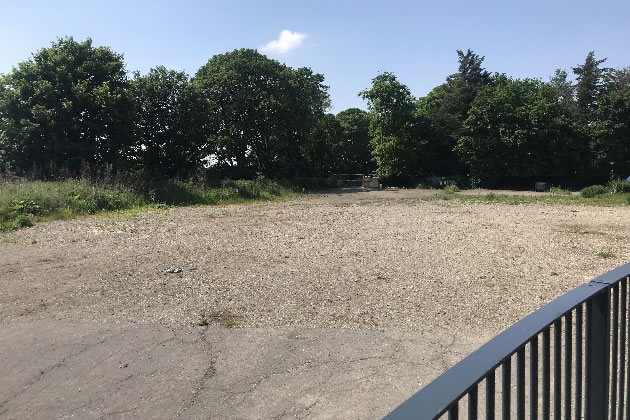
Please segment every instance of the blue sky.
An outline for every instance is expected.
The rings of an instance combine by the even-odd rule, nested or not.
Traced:
[[[583,62],[588,52],[594,49],[597,58],[608,58],[606,65],[612,67],[630,66],[630,23],[630,1],[537,1],[357,1],[353,0],[283,1],[207,1],[115,0],[101,1],[75,0],[19,1],[0,0],[0,73],[9,72],[13,66],[58,37],[72,36],[79,41],[91,36],[95,45],[107,45],[124,55],[128,69],[144,72],[158,64],[193,74],[213,55],[239,48],[260,48],[279,37],[283,29],[299,35],[284,37],[286,51],[269,50],[267,55],[293,67],[307,66],[324,75],[329,86],[334,114],[349,107],[366,107],[356,93],[370,85],[371,79],[383,71],[392,71],[418,97],[423,96],[457,69],[456,49],[470,49],[486,57],[484,64],[489,71],[503,72],[515,77],[540,77],[546,81],[557,67],[568,69]]]

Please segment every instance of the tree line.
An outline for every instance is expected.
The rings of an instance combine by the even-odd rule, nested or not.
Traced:
[[[80,43],[69,37],[52,42],[51,47],[40,49],[28,60],[18,64],[10,73],[0,75],[0,171],[22,175],[36,173],[48,178],[62,174],[78,175],[86,168],[102,168],[165,178],[191,178],[201,173],[218,178],[246,179],[261,176],[270,178],[323,177],[335,172],[372,172],[374,168],[369,149],[368,113],[356,108],[346,110],[336,115],[327,114],[330,105],[328,86],[324,85],[324,76],[304,67],[293,69],[250,49],[242,49],[214,56],[192,76],[160,66],[150,69],[148,74],[128,73],[121,55],[104,46],[93,46],[90,38]]]
[[[431,176],[449,176],[477,186],[517,186],[537,179],[575,185],[630,175],[630,68],[612,69],[604,67],[605,59],[597,59],[591,51],[583,64],[572,68],[577,83],[570,82],[568,72],[560,69],[546,82],[539,79],[518,79],[484,70],[482,57],[470,50],[458,52],[459,69],[424,97],[417,98],[391,73],[381,73],[359,95],[367,101],[368,112],[352,107],[333,116],[324,76],[305,67],[291,68],[248,48],[215,55],[193,75],[159,66],[144,74],[128,72],[122,56],[105,46],[93,46],[90,39],[80,42],[65,37],[40,50],[6,74],[0,75],[0,171],[22,175],[37,173],[44,177],[79,174],[87,167],[106,167],[111,170],[160,178],[189,178],[201,175],[217,178],[247,179],[262,176],[270,178],[325,177],[335,173],[376,173],[392,183],[416,185]]]
[[[458,51],[459,69],[426,96],[418,99],[391,73],[383,73],[374,78],[370,87],[359,94],[368,102],[372,152],[380,174],[409,183],[416,182],[426,176],[441,176],[462,177],[473,186],[531,186],[533,181],[549,181],[564,185],[577,186],[630,175],[630,67],[615,69],[602,67],[605,59],[597,60],[593,51],[588,54],[584,63],[572,68],[577,83],[570,82],[567,71],[558,68],[548,82],[537,79],[516,79],[500,73],[491,74],[483,68],[483,58],[470,50]]]

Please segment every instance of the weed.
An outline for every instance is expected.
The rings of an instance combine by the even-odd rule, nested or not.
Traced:
[[[113,212],[132,213],[153,209],[162,209],[172,205],[208,205],[254,201],[268,201],[294,198],[298,195],[275,182],[262,178],[254,180],[225,181],[218,187],[211,187],[203,183],[188,181],[174,181],[158,182],[148,185],[140,184],[131,188],[121,184],[102,185],[80,180],[48,181],[26,181],[3,184],[0,190],[0,231],[8,231],[31,225],[35,222],[40,221],[71,218],[78,215]]]
[[[381,280],[385,279],[385,275],[381,273],[377,273],[376,276],[377,279]]]
[[[560,196],[564,196],[571,195],[571,191],[560,187],[554,187],[552,186],[549,191],[552,195]]]
[[[32,238],[31,240],[31,244],[37,244],[38,242],[36,238]]]
[[[200,318],[198,324],[200,326],[207,326],[208,324],[208,320],[205,313],[202,313],[200,316]]]
[[[612,258],[616,258],[616,256],[614,253],[607,251],[602,251],[597,254],[600,258],[607,259]]]
[[[227,328],[232,328],[240,326],[242,324],[242,320],[238,318],[232,318],[225,321],[224,326]]]

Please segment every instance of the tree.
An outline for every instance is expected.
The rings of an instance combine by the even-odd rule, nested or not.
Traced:
[[[39,50],[28,60],[19,64],[9,74],[3,75],[0,85],[0,158],[9,169],[21,173],[36,165],[54,175],[57,168],[64,168],[76,174],[83,163],[99,165],[110,164],[115,168],[125,167],[129,162],[132,149],[131,139],[133,104],[128,91],[128,83],[123,57],[106,47],[93,47],[91,38],[79,43],[70,38],[56,40],[50,47]]]
[[[188,135],[186,112],[187,90],[190,79],[186,73],[166,69],[163,65],[149,70],[148,74],[142,75],[135,73],[131,85],[131,90],[135,103],[135,128],[137,160],[149,175],[171,177],[178,176],[188,176],[200,165],[202,156],[199,145]]]
[[[339,171],[342,160],[342,127],[333,114],[325,114],[318,122],[314,128],[313,132],[306,141],[302,144],[301,153],[305,160],[306,166],[303,170],[311,176],[322,177],[327,177]]]
[[[591,51],[587,56],[584,64],[573,68],[573,72],[577,75],[577,84],[576,88],[577,102],[584,122],[592,122],[592,115],[597,106],[597,101],[604,85],[604,79],[611,70],[599,66],[606,61],[606,58],[599,60],[595,59],[594,51]]]
[[[411,94],[408,87],[398,81],[394,74],[385,72],[372,79],[372,88],[361,91],[359,95],[368,102],[368,108],[370,112],[370,120],[369,131],[371,139],[372,154],[377,165],[377,174],[387,177],[395,177],[402,178],[408,182],[416,180],[420,177],[422,169],[421,158],[421,149],[424,142],[419,135],[419,126],[416,121],[414,113],[415,109],[415,99]]]
[[[463,174],[464,168],[453,150],[459,138],[465,135],[464,122],[468,116],[471,105],[480,89],[491,84],[493,80],[488,72],[482,66],[485,57],[479,55],[468,49],[465,53],[461,50],[457,50],[459,66],[457,72],[447,77],[447,82],[436,87],[425,97],[420,99],[417,104],[417,116],[426,123],[426,129],[431,134],[427,135],[428,140],[427,151],[429,155],[427,171],[435,175],[446,175]]]
[[[630,89],[612,91],[602,96],[595,116],[597,121],[594,126],[594,163],[602,175],[607,175],[613,178],[620,177],[625,178],[630,175]]]
[[[550,79],[549,83],[553,95],[555,99],[561,114],[571,118],[577,118],[579,111],[575,98],[575,87],[568,79],[568,75],[566,71],[562,69],[556,69],[553,76]]]
[[[550,85],[533,79],[515,80],[504,76],[496,78],[495,86],[489,86],[481,90],[472,105],[465,127],[469,134],[458,141],[456,151],[469,166],[471,178],[475,183],[492,186],[506,181],[550,176],[561,177],[583,172],[585,163],[586,149],[586,142],[575,124],[560,114],[554,94]]]
[[[358,108],[350,108],[340,112],[336,115],[336,119],[341,128],[341,141],[340,148],[341,158],[339,171],[346,173],[361,173],[366,174],[371,173],[376,169],[372,157],[370,150],[370,142],[369,127],[370,121],[368,113]]]
[[[223,167],[226,175],[244,178],[259,174],[267,176],[293,176],[300,165],[299,149],[329,105],[328,88],[323,83],[324,77],[306,68],[292,69],[251,49],[242,49],[212,57],[197,73],[192,81],[197,101],[197,118],[195,124],[218,166]]]

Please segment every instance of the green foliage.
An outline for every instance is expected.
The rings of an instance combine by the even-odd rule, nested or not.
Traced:
[[[608,69],[600,68],[600,64],[604,63],[607,59],[597,60],[595,58],[594,51],[591,51],[587,56],[584,64],[573,68],[573,72],[577,75],[577,84],[576,89],[577,101],[583,121],[588,122],[593,121],[591,116],[597,106],[598,98],[602,92],[604,77],[607,76]]]
[[[503,77],[496,79],[496,84],[482,89],[473,103],[465,123],[468,135],[460,138],[455,149],[459,156],[469,165],[471,178],[480,180],[482,185],[495,185],[506,178],[516,178],[546,176],[564,176],[582,170],[587,149],[585,138],[581,135],[578,126],[559,114],[556,104],[549,85],[533,79],[516,80]]]
[[[625,90],[606,93],[599,98],[597,110],[594,114],[596,121],[592,126],[592,133],[594,137],[594,164],[601,174],[610,174],[625,178],[630,175],[630,88]]]
[[[612,258],[616,258],[616,255],[613,253],[609,251],[602,251],[597,254],[600,258],[607,259]]]
[[[208,320],[205,313],[202,313],[200,316],[200,318],[198,324],[200,326],[207,326],[208,324]]]
[[[370,117],[368,113],[358,108],[352,108],[339,112],[335,117],[341,127],[341,139],[339,164],[338,173],[361,173],[366,174],[374,172],[376,168],[370,150],[370,138],[369,131]]]
[[[420,176],[422,168],[421,162],[422,148],[425,142],[422,138],[421,131],[422,127],[415,115],[415,99],[410,93],[408,87],[398,81],[394,74],[385,72],[372,79],[372,87],[361,92],[360,96],[368,102],[368,108],[370,112],[370,120],[369,131],[371,138],[372,155],[377,165],[376,173],[381,176],[390,177],[405,177],[411,180],[417,180]]]
[[[301,149],[301,153],[305,160],[306,166],[303,172],[308,171],[312,176],[319,177],[327,177],[338,171],[343,160],[342,127],[333,114],[327,114],[322,117],[315,126],[313,132],[302,145]]]
[[[198,132],[199,137],[208,140],[202,147],[208,155],[212,154],[218,167],[222,168],[224,175],[245,178],[258,174],[269,176],[294,176],[302,160],[299,151],[300,145],[304,143],[329,105],[329,99],[323,76],[312,72],[309,68],[292,69],[251,49],[241,49],[225,54],[215,55],[196,74],[191,83],[196,100],[194,104],[195,111],[191,118],[191,123]]]
[[[133,95],[135,106],[135,148],[136,160],[149,175],[156,176],[172,177],[179,176],[186,177],[193,173],[200,165],[202,156],[199,146],[190,136],[186,135],[187,129],[186,111],[190,101],[189,77],[186,73],[166,69],[162,65],[150,70],[148,74],[143,76],[136,72],[131,83],[131,91]]]
[[[580,192],[580,195],[585,198],[592,198],[602,194],[604,194],[608,192],[606,187],[602,185],[594,185],[583,188]]]
[[[610,183],[606,184],[607,191],[613,194],[630,192],[630,181],[625,179],[615,179],[608,182]]]
[[[214,204],[253,201],[266,201],[290,198],[296,196],[289,189],[269,180],[261,178],[253,180],[224,181],[220,187],[212,188],[200,183],[179,181],[169,181],[147,185],[139,185],[136,190],[120,185],[107,186],[91,184],[85,181],[70,180],[55,182],[36,181],[7,184],[0,189],[0,230],[12,230],[30,225],[39,220],[62,219],[78,215],[112,211],[125,211],[149,207],[158,208],[162,205],[183,205]]]
[[[458,185],[448,185],[443,189],[443,193],[448,194],[452,194],[456,192],[458,192],[461,190],[456,186]]]
[[[39,50],[28,60],[19,64],[8,74],[0,76],[0,163],[15,172],[24,173],[35,166],[54,176],[61,167],[77,175],[82,162],[113,165],[118,168],[127,165],[131,150],[131,135],[133,108],[128,89],[128,82],[122,56],[105,47],[93,47],[90,39],[80,43],[70,37],[54,41],[51,47]]]
[[[551,193],[550,194],[558,196],[567,196],[571,195],[571,191],[560,187],[556,187],[552,186],[549,191]]]

